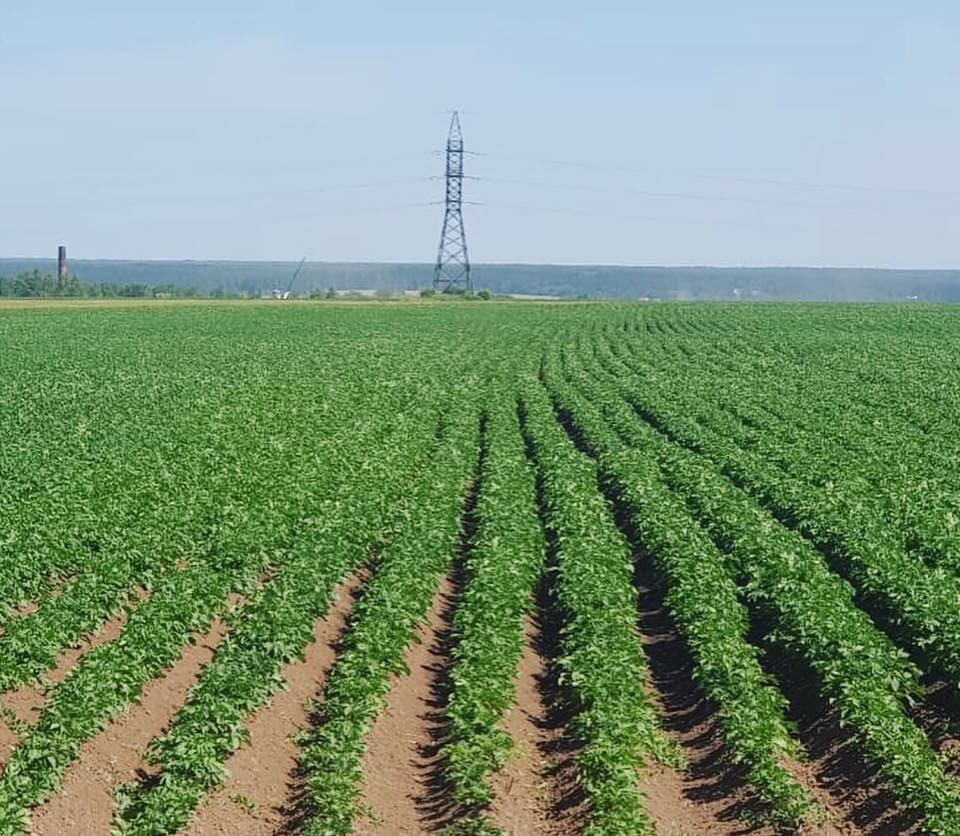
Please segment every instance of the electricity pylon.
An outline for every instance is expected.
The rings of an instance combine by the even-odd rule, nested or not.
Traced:
[[[446,189],[444,218],[434,275],[434,289],[445,293],[461,291],[472,294],[469,262],[462,215],[461,200],[463,172],[463,142],[458,115],[455,110],[452,115],[446,149],[446,171],[445,175]]]

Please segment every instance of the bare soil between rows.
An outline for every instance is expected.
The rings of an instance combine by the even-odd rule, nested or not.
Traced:
[[[663,593],[650,569],[638,566],[637,582],[640,598],[638,626],[650,667],[649,694],[658,707],[665,733],[680,745],[690,765],[685,772],[651,765],[639,779],[649,813],[664,836],[774,834],[778,831],[762,822],[763,811],[725,748],[719,715],[692,679],[692,661],[663,604]],[[449,696],[453,614],[460,598],[460,581],[456,572],[441,581],[427,618],[406,658],[410,675],[394,678],[386,707],[371,728],[364,765],[366,801],[374,815],[355,824],[361,834],[407,834],[437,832],[454,823],[462,813],[451,800],[439,752],[444,739],[443,709]],[[198,836],[289,834],[301,831],[305,815],[295,733],[311,724],[307,700],[321,696],[355,601],[369,572],[365,570],[340,587],[328,615],[318,620],[304,660],[289,664],[282,673],[289,686],[249,721],[250,742],[228,759],[229,780],[205,799],[187,833]],[[559,651],[547,594],[541,590],[525,626],[525,644],[516,680],[516,703],[502,723],[515,742],[515,755],[492,780],[496,799],[488,812],[493,823],[511,833],[557,835],[581,831],[588,811],[575,781],[574,748],[564,734],[566,718],[550,663]],[[109,833],[114,810],[112,788],[147,772],[141,754],[151,739],[164,731],[226,632],[219,619],[162,678],[147,684],[141,702],[87,743],[65,776],[63,790],[34,812],[31,833]],[[791,719],[810,758],[788,766],[828,812],[825,819],[804,829],[804,833],[845,836],[919,833],[916,817],[897,807],[876,769],[864,764],[852,740],[838,725],[836,715],[820,700],[814,683],[793,680],[773,666],[791,706]],[[47,678],[61,682],[91,648],[118,636],[127,618],[121,614],[78,647],[64,652]],[[5,705],[25,724],[34,723],[45,700],[41,689],[30,684],[4,696]],[[16,732],[0,721],[0,762],[18,741]],[[931,698],[932,725],[950,713]],[[944,726],[945,746],[953,741]]]
[[[578,831],[583,812],[582,797],[573,783],[569,760],[572,750],[563,737],[564,714],[557,698],[556,680],[548,662],[556,652],[556,636],[544,628],[540,613],[536,612],[525,618],[525,641],[516,679],[516,703],[506,714],[502,726],[514,742],[515,752],[503,769],[492,777],[491,783],[495,796],[489,812],[491,822],[511,833],[548,834],[552,836]]]
[[[452,614],[459,597],[459,584],[449,575],[441,581],[425,623],[417,632],[417,641],[406,655],[409,676],[393,678],[386,706],[377,718],[367,738],[367,749],[364,760],[364,801],[371,809],[372,817],[356,822],[356,833],[382,836],[393,834],[417,834],[441,829],[457,820],[457,810],[448,802],[443,781],[439,753],[443,735],[443,709],[446,703]]]
[[[664,605],[662,588],[645,557],[640,555],[637,566],[637,584],[640,597],[640,629],[651,670],[651,696],[657,701],[666,734],[680,745],[689,764],[686,771],[652,768],[640,785],[647,795],[647,808],[662,834],[776,834],[778,829],[764,821],[766,812],[749,786],[743,769],[734,764],[725,744],[720,714],[692,678],[693,662]],[[910,832],[912,819],[897,810],[877,772],[864,765],[850,739],[837,725],[836,716],[816,697],[816,687],[782,682],[798,737],[808,756],[804,761],[785,764],[822,808],[820,819],[803,827],[802,833],[841,836]]]
[[[115,639],[120,635],[127,621],[129,611],[125,609],[107,620],[93,633],[74,646],[64,650],[59,654],[53,667],[41,677],[42,681],[30,682],[6,692],[0,699],[5,717],[0,717],[0,776],[11,753],[21,742],[17,726],[29,727],[36,724],[46,703],[49,689],[62,682],[79,663],[82,657],[91,650]],[[135,591],[137,603],[146,600],[150,593],[138,586]],[[30,607],[29,614],[36,612],[38,607]]]
[[[197,636],[163,677],[149,682],[144,688],[140,701],[125,714],[111,721],[103,732],[83,745],[78,760],[67,769],[61,790],[33,813],[31,833],[54,836],[68,832],[90,834],[109,833],[115,810],[113,788],[119,784],[133,782],[148,768],[141,755],[151,740],[168,728],[176,711],[184,702],[203,668],[212,658],[218,645],[226,633],[226,625],[218,618],[205,634]]]
[[[301,828],[304,809],[302,796],[303,788],[298,762],[300,749],[295,740],[295,735],[311,726],[310,700],[321,697],[359,591],[370,573],[364,569],[339,587],[327,614],[315,623],[312,642],[305,648],[304,659],[288,663],[282,673],[288,688],[279,692],[247,722],[249,741],[226,761],[226,767],[230,776],[224,784],[207,796],[186,832],[195,836],[222,834],[259,836],[268,834],[297,832]]]

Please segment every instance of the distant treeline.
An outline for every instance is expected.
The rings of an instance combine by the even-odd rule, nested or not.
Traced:
[[[11,277],[0,276],[0,297],[13,298],[141,298],[152,297],[156,298],[195,297],[200,295],[196,287],[185,287],[171,283],[152,285],[137,283],[85,282],[76,276],[69,276],[62,281],[53,275],[34,270]]]
[[[960,270],[889,270],[858,268],[737,268],[476,264],[473,268],[474,285],[497,294],[523,294],[578,298],[693,300],[902,301],[960,301]],[[294,262],[188,261],[76,261],[71,262],[71,269],[83,278],[82,286],[116,287],[115,295],[146,295],[155,294],[258,297],[287,288],[298,264]],[[321,295],[352,290],[380,291],[380,296],[430,287],[434,271],[431,264],[307,262],[291,290],[296,296]],[[0,260],[0,274],[13,275],[38,271],[44,274],[55,271],[55,259]]]

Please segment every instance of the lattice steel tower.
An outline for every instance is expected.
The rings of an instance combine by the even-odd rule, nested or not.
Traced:
[[[461,202],[463,171],[463,142],[458,115],[454,110],[451,120],[446,149],[446,171],[445,175],[446,189],[444,218],[434,275],[434,288],[441,292],[463,291],[472,293],[469,262],[462,215]]]

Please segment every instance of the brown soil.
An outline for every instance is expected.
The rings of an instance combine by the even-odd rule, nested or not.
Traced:
[[[28,683],[6,693],[2,698],[3,707],[12,712],[18,722],[28,726],[34,724],[39,717],[46,700],[42,686],[34,683]]]
[[[516,683],[516,703],[504,717],[503,727],[515,744],[514,754],[501,771],[492,776],[491,782],[495,796],[488,815],[495,825],[515,834],[560,834],[576,831],[576,805],[565,805],[556,769],[561,763],[563,742],[561,736],[562,729],[550,704],[555,690],[546,659],[545,637],[538,618],[533,616],[526,619],[526,641],[519,665]]]
[[[920,833],[919,816],[900,805],[876,765],[866,763],[860,748],[849,730],[841,729],[837,711],[821,696],[818,677],[799,657],[768,646],[763,661],[765,668],[773,675],[789,704],[788,717],[794,724],[797,737],[806,755],[802,764],[790,760],[784,764],[810,792],[824,812],[824,821],[807,829],[811,833],[868,834],[872,836]],[[950,689],[942,691],[934,687],[916,709],[914,720],[926,730],[935,746],[940,742],[949,747],[950,709],[938,704],[938,695],[946,697]],[[751,640],[758,645],[764,643],[765,628],[757,619],[751,630]]]
[[[955,776],[960,776],[960,723],[957,719],[960,715],[960,694],[954,685],[939,679],[934,676],[927,675],[923,681],[924,699],[916,704],[910,713],[913,720],[925,730],[933,746],[948,760],[947,773]]]
[[[98,632],[88,637],[77,646],[63,651],[58,657],[54,667],[43,676],[44,682],[27,683],[4,694],[0,699],[4,708],[12,712],[20,723],[30,727],[36,723],[46,702],[46,692],[53,686],[63,681],[87,652],[118,637],[127,621],[127,613],[125,611],[103,623]],[[0,718],[0,773],[12,749],[19,744],[19,737],[11,725]],[[147,595],[147,591],[137,588],[138,599],[143,600]]]
[[[300,750],[294,739],[295,734],[309,727],[310,716],[306,701],[321,694],[328,674],[336,658],[337,645],[346,629],[348,616],[367,573],[360,573],[339,588],[329,613],[315,624],[313,642],[306,648],[304,660],[289,663],[283,670],[283,676],[290,689],[277,693],[269,704],[256,713],[248,723],[249,743],[233,754],[225,764],[231,776],[224,785],[208,795],[186,832],[195,836],[222,834],[253,836],[277,833],[295,823],[289,820],[297,814],[295,802],[291,801],[291,787],[297,773]]]
[[[18,619],[30,616],[40,608],[42,601],[31,601],[23,605],[12,609],[6,619],[0,625],[0,636],[5,632],[5,625],[10,623]],[[66,582],[67,578],[62,579],[58,579],[57,584],[50,588],[46,595],[46,599],[54,599],[58,597],[62,594],[62,588],[61,584]]]
[[[0,776],[11,753],[21,742],[16,726],[21,725],[30,726],[36,723],[46,702],[46,687],[40,683],[28,683],[3,694],[0,698],[2,713],[9,713],[11,722],[0,715]],[[127,616],[125,612],[103,624],[98,633],[89,637],[78,647],[68,649],[59,655],[54,668],[45,675],[45,679],[52,685],[62,681],[76,665],[81,656],[90,650],[117,637],[125,624]],[[31,604],[17,612],[19,617],[28,616],[38,609],[37,605]]]
[[[763,812],[739,768],[732,765],[726,750],[719,715],[692,680],[690,656],[663,608],[660,596],[646,578],[639,585],[642,600],[641,627],[652,672],[653,696],[659,703],[666,733],[680,744],[689,763],[687,773],[653,768],[641,784],[648,796],[647,807],[661,834],[774,834],[774,827],[757,823]],[[784,764],[822,807],[822,819],[803,828],[803,833],[836,835],[910,833],[913,820],[900,814],[877,773],[866,768],[849,739],[837,726],[836,717],[815,697],[816,688],[799,689],[787,688],[800,741],[810,756],[805,762],[790,761]]]
[[[848,814],[829,793],[825,785],[826,781],[817,763],[808,761],[801,762],[791,759],[786,759],[781,763],[799,783],[806,788],[820,809],[815,815],[813,821],[801,830],[806,834],[826,834],[830,836],[842,836],[862,833],[861,829],[848,820]]]
[[[144,765],[142,753],[152,739],[167,728],[176,711],[184,702],[203,668],[210,660],[226,632],[226,625],[218,618],[205,635],[197,635],[195,644],[188,645],[180,658],[163,678],[153,680],[144,687],[141,701],[126,714],[111,721],[105,731],[88,741],[82,748],[78,759],[67,769],[62,790],[34,812],[31,832],[37,834],[90,833],[109,833],[114,811],[113,786],[136,780]]]
[[[639,625],[651,672],[648,691],[658,708],[666,735],[680,745],[690,765],[686,772],[651,766],[640,779],[647,810],[662,836],[755,834],[773,836],[773,827],[755,824],[762,812],[741,771],[730,763],[717,712],[692,680],[690,655],[663,606],[662,593],[646,567],[638,565]],[[454,822],[459,811],[451,802],[438,753],[444,734],[442,711],[448,696],[452,614],[460,596],[457,572],[441,582],[418,642],[406,654],[410,675],[393,678],[387,703],[367,738],[365,799],[377,818],[355,822],[358,834],[410,834],[437,831]],[[196,836],[298,832],[303,812],[294,733],[311,725],[306,699],[320,695],[366,572],[341,586],[329,614],[318,621],[304,661],[291,663],[282,672],[291,689],[281,692],[249,721],[250,742],[226,762],[232,778],[205,800],[187,832]],[[548,661],[556,655],[556,627],[538,620],[551,614],[541,590],[537,614],[526,621],[526,639],[517,677],[517,701],[503,721],[516,745],[516,754],[492,781],[496,798],[489,812],[494,823],[513,833],[557,835],[581,831],[586,811],[571,769],[572,749],[562,733],[566,723]],[[166,676],[145,686],[142,702],[89,742],[65,775],[63,791],[35,811],[31,833],[109,833],[114,807],[112,788],[144,774],[142,751],[169,723],[227,630],[219,619],[196,645],[190,645]],[[809,759],[785,764],[826,810],[826,819],[805,829],[803,833],[848,836],[920,833],[917,817],[899,808],[877,769],[864,764],[858,749],[819,695],[813,676],[769,653],[767,659],[789,700],[791,716]],[[930,680],[914,717],[941,751],[960,758],[960,698],[945,684]],[[3,706],[17,718],[8,725],[0,716],[0,772],[10,750],[18,744],[17,725],[35,723],[46,697],[40,685],[28,685],[3,695]],[[61,683],[87,651],[118,636],[127,619],[121,614],[78,647],[65,651],[45,680]]]
[[[809,756],[808,763],[803,765],[808,776],[806,785],[813,788],[815,795],[832,816],[838,832],[845,834],[860,833],[872,836],[912,834],[920,832],[918,815],[900,807],[877,768],[864,762],[861,752],[848,732],[840,728],[836,711],[825,704],[819,696],[815,684],[797,688],[786,687],[785,692],[791,701],[792,718],[796,723],[800,740]]]
[[[745,781],[743,773],[729,762],[717,713],[691,680],[687,654],[665,615],[654,611],[643,613],[645,639],[668,735],[680,743],[690,764],[686,775],[669,770],[653,771],[641,785],[648,794],[647,807],[663,834],[773,834],[774,828],[753,824],[763,812]],[[824,704],[811,680],[803,686],[788,682],[784,691],[791,703],[791,719],[796,723],[798,739],[809,757],[803,762],[789,761],[784,764],[821,806],[822,819],[803,828],[803,833],[833,836],[911,834],[919,832],[917,816],[899,807],[877,769],[866,764],[850,735],[839,727],[836,712]],[[667,627],[666,632],[646,629],[657,622]],[[673,666],[665,665],[672,656]]]
[[[662,595],[644,557],[638,561],[638,589],[641,599],[640,625],[652,673],[651,693],[659,703],[666,733],[680,744],[690,766],[685,773],[653,768],[641,786],[648,795],[648,808],[661,833],[764,834],[776,832],[771,826],[757,824],[765,813],[745,779],[744,771],[732,764],[724,742],[721,724],[716,710],[692,679],[692,660],[663,605]],[[876,770],[865,766],[849,736],[838,727],[835,713],[818,697],[812,673],[802,686],[786,681],[784,691],[791,705],[791,718],[797,725],[798,738],[808,756],[803,762],[789,761],[783,765],[804,785],[821,808],[821,819],[803,828],[803,833],[831,835],[913,833],[917,819],[899,809]]]
[[[777,833],[776,828],[753,819],[757,810],[748,788],[734,790],[730,799],[719,794],[714,772],[727,771],[726,781],[742,780],[733,768],[720,766],[724,756],[722,732],[708,707],[702,706],[692,710],[689,719],[694,720],[690,727],[670,736],[681,744],[689,761],[689,774],[669,769],[652,769],[642,784],[647,796],[646,808],[657,823],[657,832],[665,836],[677,836],[696,833],[713,834],[760,834],[770,836]],[[819,820],[803,827],[800,833],[823,836],[843,836],[862,832],[850,823],[843,823],[832,799],[817,783],[814,771],[808,764],[790,763],[789,768],[822,807],[824,814]]]
[[[12,751],[20,742],[19,736],[1,716],[0,719],[0,775],[2,775],[2,765],[6,763]]]
[[[742,772],[732,767],[726,753],[715,707],[707,701],[692,679],[689,653],[663,606],[662,593],[651,575],[647,558],[640,556],[638,560],[637,586],[640,597],[640,629],[650,669],[650,696],[657,702],[665,734],[680,745],[689,764],[685,772],[653,766],[641,780],[641,788],[647,796],[646,807],[659,832],[668,836],[684,834],[772,834],[774,830],[752,824],[761,811],[745,783]]]
[[[355,821],[355,832],[370,835],[417,834],[441,829],[455,821],[457,811],[450,804],[442,779],[438,754],[442,733],[442,710],[446,700],[450,621],[458,595],[454,581],[448,577],[441,582],[424,626],[418,630],[419,642],[412,647],[407,656],[408,676],[393,678],[386,708],[378,716],[367,739],[367,749],[364,760],[365,800],[376,818]]]
[[[33,601],[12,610],[10,617],[12,619],[22,618],[31,615],[39,609],[40,603]]]

